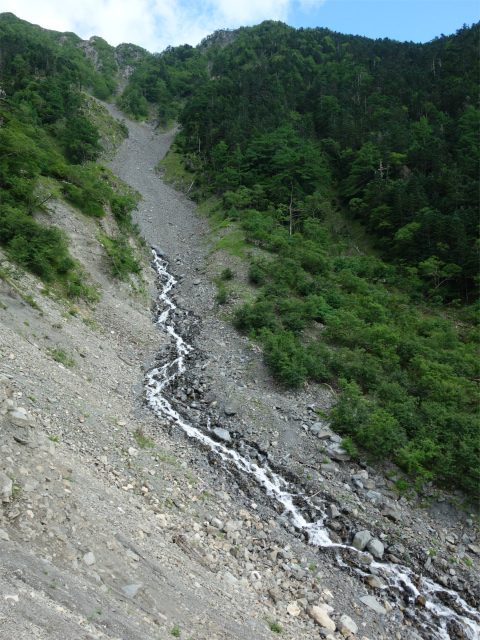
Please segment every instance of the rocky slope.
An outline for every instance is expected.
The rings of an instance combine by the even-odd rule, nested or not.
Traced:
[[[71,307],[42,293],[42,286],[30,276],[12,273],[1,283],[0,373],[1,377],[0,476],[0,638],[123,638],[259,639],[280,636],[293,639],[360,637],[375,639],[437,637],[414,621],[424,601],[389,593],[374,569],[373,559],[407,563],[419,573],[428,573],[439,583],[458,590],[475,607],[475,578],[479,551],[474,521],[450,508],[440,495],[426,509],[405,500],[379,470],[352,464],[314,409],[327,408],[335,399],[331,390],[316,386],[290,394],[273,386],[256,349],[225,322],[215,304],[212,279],[231,257],[210,251],[208,227],[188,200],[160,180],[153,169],[170,144],[173,134],[159,134],[146,124],[129,123],[130,134],[111,163],[112,169],[143,195],[136,219],[147,242],[161,247],[180,283],[173,295],[179,310],[178,325],[197,347],[181,385],[171,391],[175,406],[193,423],[201,426],[208,418],[220,437],[253,444],[257,453],[327,511],[331,539],[368,549],[359,559],[346,549],[319,550],[307,544],[254,481],[223,467],[215,457],[186,438],[178,427],[155,416],[144,406],[144,373],[169,353],[169,340],[152,324],[152,304],[158,284],[144,254],[144,287],[112,282],[107,272],[94,221],[57,202],[55,218],[71,237],[73,251],[102,293],[96,308]],[[462,637],[456,625],[449,627],[450,637]]]

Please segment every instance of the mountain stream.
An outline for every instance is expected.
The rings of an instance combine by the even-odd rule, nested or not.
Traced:
[[[271,502],[281,506],[283,517],[287,519],[299,535],[308,540],[309,544],[320,549],[331,549],[339,567],[349,567],[362,577],[374,574],[382,577],[385,583],[382,593],[394,608],[399,601],[422,638],[435,639],[465,638],[471,640],[480,640],[480,614],[460,597],[458,593],[443,586],[424,576],[418,575],[408,567],[399,564],[376,562],[369,564],[369,574],[354,560],[361,552],[351,546],[333,543],[324,524],[326,517],[323,508],[312,502],[302,491],[273,470],[250,444],[236,441],[229,444],[218,441],[210,426],[204,431],[188,423],[174,407],[170,401],[171,391],[181,380],[186,368],[189,354],[193,353],[193,346],[185,341],[175,323],[176,306],[170,294],[177,282],[168,269],[168,263],[159,251],[152,249],[153,265],[158,277],[159,291],[155,323],[171,337],[171,359],[150,370],[146,376],[145,390],[147,405],[160,417],[165,418],[182,429],[186,435],[217,456],[221,463],[254,480]],[[423,606],[418,606],[419,599]]]

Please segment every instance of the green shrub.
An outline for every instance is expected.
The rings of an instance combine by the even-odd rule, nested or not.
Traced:
[[[226,303],[228,299],[228,291],[225,285],[222,281],[218,281],[220,282],[217,282],[217,287],[216,300],[217,304],[222,305]]]
[[[268,277],[269,271],[268,263],[265,260],[253,259],[249,266],[249,279],[252,284],[258,285],[262,285],[266,283]]]
[[[129,194],[124,195],[115,193],[113,193],[110,198],[110,205],[112,213],[120,227],[128,229],[132,228],[131,213],[137,206],[137,200],[133,195]]]
[[[66,200],[82,211],[86,215],[99,218],[103,217],[105,214],[102,203],[94,199],[88,189],[84,189],[73,184],[64,184],[62,188]]]
[[[0,243],[4,245],[10,258],[20,264],[48,282],[55,280],[58,276],[63,276],[74,269],[74,262],[69,254],[67,241],[63,232],[58,227],[45,227],[38,223],[30,216],[18,209],[0,205]]]
[[[104,234],[100,234],[99,239],[105,250],[110,262],[112,275],[122,280],[127,279],[130,274],[138,274],[142,271],[139,263],[136,259],[132,248],[124,237],[120,236],[116,237],[111,237]]]
[[[252,304],[246,304],[236,310],[234,317],[234,324],[238,329],[247,333],[252,331],[254,332],[260,329],[266,328],[273,329],[277,328],[279,325],[276,315],[274,306],[272,302],[267,300],[258,300]]]
[[[365,422],[357,426],[356,439],[366,449],[377,457],[382,458],[394,456],[406,443],[407,439],[404,431],[394,417],[381,407],[377,407],[370,412]]]
[[[264,356],[267,363],[278,380],[287,386],[294,387],[300,387],[306,379],[307,373],[306,359],[304,350],[295,337],[291,332],[281,330],[274,333],[267,330],[263,330],[261,336],[264,352]]]
[[[234,273],[231,268],[227,267],[228,268],[223,269],[220,275],[220,280],[224,281],[228,281],[234,278]]]
[[[48,350],[48,351],[51,356],[55,361],[60,363],[67,367],[71,368],[75,365],[75,361],[64,349],[60,348],[52,348]]]

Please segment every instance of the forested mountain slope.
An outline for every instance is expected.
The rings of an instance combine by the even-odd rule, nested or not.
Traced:
[[[146,114],[148,101],[158,104],[160,119],[168,120],[178,108],[181,131],[176,142],[186,169],[193,172],[194,198],[216,197],[222,217],[243,230],[246,242],[258,248],[250,266],[251,282],[257,287],[255,299],[235,309],[236,325],[259,340],[274,374],[286,385],[301,385],[305,380],[326,381],[344,389],[333,416],[336,429],[376,457],[389,456],[422,479],[435,478],[475,493],[478,488],[477,362],[474,321],[476,296],[479,133],[478,84],[478,24],[423,45],[342,35],[325,29],[293,29],[281,23],[267,22],[256,27],[215,34],[196,48],[180,47],[146,59],[133,74],[125,94],[145,101],[137,116]]]
[[[117,76],[141,58],[143,50],[133,45],[123,45],[115,49],[98,37],[85,42],[75,35],[48,31],[18,19],[11,14],[1,14],[0,19],[0,206],[0,241],[9,256],[50,283],[58,283],[69,297],[94,297],[69,253],[66,239],[55,226],[43,226],[33,216],[51,199],[61,196],[90,216],[101,218],[106,207],[110,207],[120,226],[129,227],[129,213],[135,205],[135,196],[117,184],[105,169],[95,163],[102,149],[100,132],[94,117],[96,106],[90,94],[107,99],[117,87]],[[129,258],[129,251],[121,237],[114,241],[122,260]],[[118,127],[116,133],[120,140],[125,133]]]

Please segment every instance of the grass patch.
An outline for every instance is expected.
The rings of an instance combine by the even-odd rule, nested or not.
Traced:
[[[214,243],[213,251],[224,251],[236,257],[245,258],[247,246],[244,230],[238,228],[234,228]]]
[[[75,361],[72,356],[69,355],[64,349],[60,348],[52,348],[48,350],[49,355],[57,362],[69,368],[73,367],[75,365]]]
[[[218,223],[225,224],[225,218],[222,209],[222,202],[219,198],[215,196],[211,196],[202,201],[198,204],[197,208],[200,214],[206,217],[208,217],[213,224]]]
[[[233,271],[229,268],[225,268],[215,280],[217,288],[216,300],[217,304],[221,305],[226,304],[229,298],[230,292],[225,283],[233,279],[234,275]]]
[[[229,293],[225,283],[220,280],[217,280],[216,283],[217,287],[217,291],[215,299],[217,303],[217,304],[222,305],[227,303],[229,297]]]
[[[153,448],[155,444],[153,440],[147,436],[146,436],[144,432],[141,428],[138,428],[134,431],[133,436],[139,448],[144,449]]]
[[[92,330],[95,331],[100,329],[100,326],[97,321],[89,316],[82,316],[82,320],[84,324]]]
[[[156,167],[157,171],[161,172],[165,181],[171,184],[177,189],[186,193],[191,188],[194,180],[194,175],[185,166],[185,162],[181,155],[173,149],[170,149],[164,158],[160,161]]]

